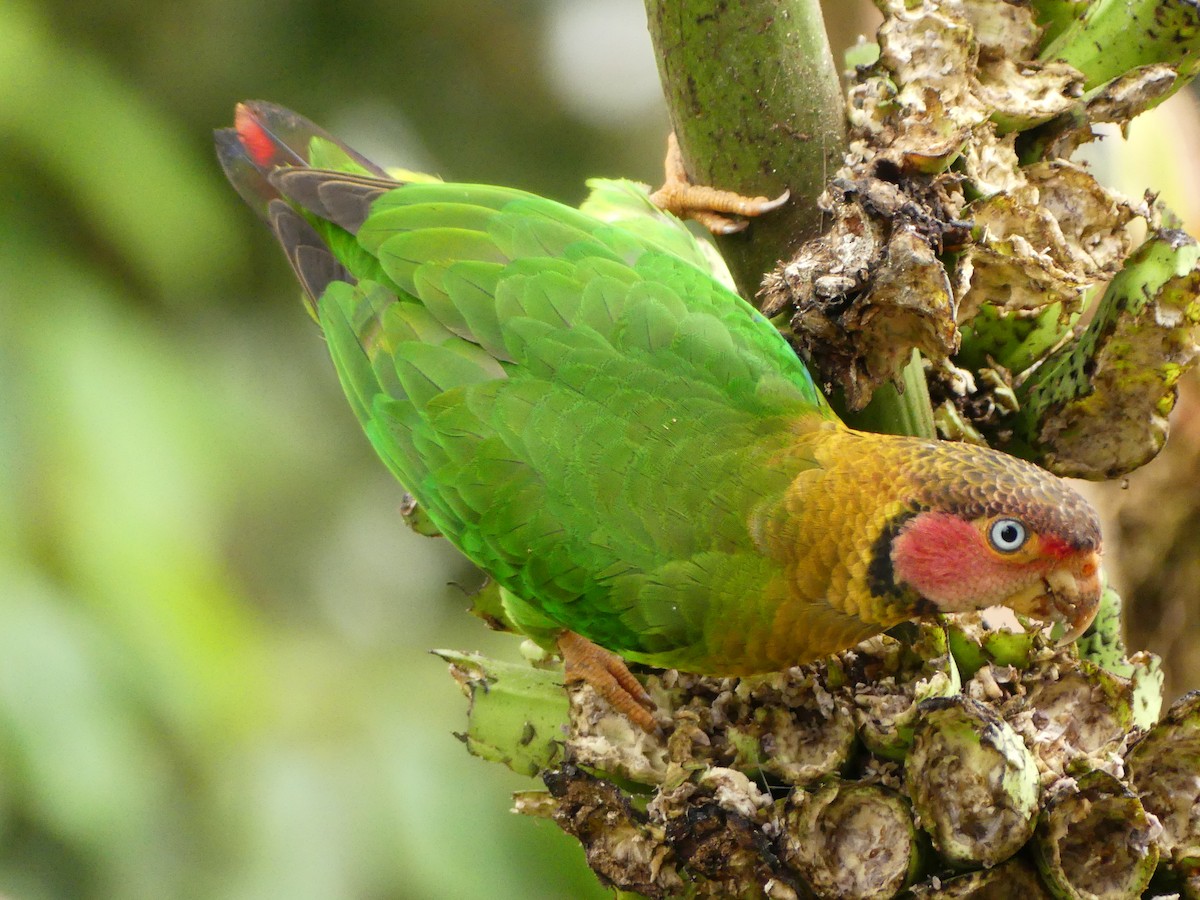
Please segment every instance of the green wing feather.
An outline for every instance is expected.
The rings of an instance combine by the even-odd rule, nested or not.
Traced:
[[[800,424],[833,417],[812,379],[772,324],[696,264],[704,259],[674,228],[639,233],[521,191],[474,185],[411,182],[378,194],[354,235],[308,211],[306,217],[349,272],[349,279],[329,282],[315,308],[344,390],[375,449],[440,530],[527,606],[529,621],[569,628],[632,659],[680,666],[706,656],[730,617],[768,615],[762,596],[779,569],[757,549],[746,525],[756,506],[779,495],[806,462],[792,450]]]
[[[827,415],[818,390],[774,328],[744,302],[691,265],[623,231],[546,200],[511,191],[450,185],[412,185],[380,196],[358,234],[359,244],[377,258],[388,282],[333,283],[317,307],[341,378],[375,447],[444,533],[499,581],[551,620],[629,656],[688,655],[704,638],[714,597],[754,596],[773,572],[745,531],[749,511],[765,496],[779,492],[795,473],[769,466],[795,439],[794,420],[810,414]]]
[[[580,206],[580,210],[602,221],[617,225],[638,235],[666,252],[670,252],[706,272],[732,291],[736,290],[732,276],[716,247],[708,240],[698,240],[685,223],[651,203],[647,186],[627,180],[597,178],[586,181],[591,192]]]

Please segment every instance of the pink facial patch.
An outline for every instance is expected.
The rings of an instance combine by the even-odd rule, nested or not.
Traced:
[[[892,550],[893,571],[897,581],[906,583],[947,612],[963,611],[989,605],[1010,592],[1014,579],[1025,580],[1012,566],[997,558],[988,548],[982,535],[970,522],[946,513],[926,512],[916,516],[908,522],[895,539]]]

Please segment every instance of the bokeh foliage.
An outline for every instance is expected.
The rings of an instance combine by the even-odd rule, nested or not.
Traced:
[[[266,235],[224,182],[211,152],[211,129],[229,122],[235,100],[261,96],[290,104],[395,164],[421,165],[449,177],[514,184],[577,202],[588,174],[656,175],[666,120],[655,103],[607,121],[583,117],[557,87],[545,50],[565,4],[546,2],[239,3],[213,0],[192,4],[17,2],[0,5],[0,486],[0,894],[20,898],[390,898],[603,896],[568,837],[510,815],[506,797],[526,782],[469,757],[451,732],[464,726],[462,698],[429,647],[460,646],[516,655],[514,640],[492,635],[462,610],[473,573],[446,545],[409,534],[398,513],[401,491],[372,456],[338,390],[318,333],[301,311],[290,273]],[[643,14],[637,0],[607,4],[623,22]]]

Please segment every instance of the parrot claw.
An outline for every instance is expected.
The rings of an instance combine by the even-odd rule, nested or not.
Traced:
[[[584,681],[615,709],[651,735],[660,729],[651,712],[657,707],[652,699],[621,658],[574,632],[566,631],[559,637],[557,645],[565,665],[565,678],[567,682]]]
[[[749,224],[746,217],[755,217],[779,208],[790,198],[788,189],[772,200],[764,196],[749,197],[730,191],[692,184],[688,178],[676,136],[673,131],[668,137],[668,149],[665,164],[665,180],[663,186],[648,197],[654,205],[681,218],[690,218],[697,221],[714,234],[727,235],[743,231]]]

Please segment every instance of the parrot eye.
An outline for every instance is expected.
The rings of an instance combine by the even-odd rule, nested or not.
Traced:
[[[1026,542],[1028,535],[1027,529],[1022,522],[1012,518],[1001,518],[996,520],[988,528],[988,538],[990,543],[995,550],[1002,553],[1011,553],[1021,548]]]

